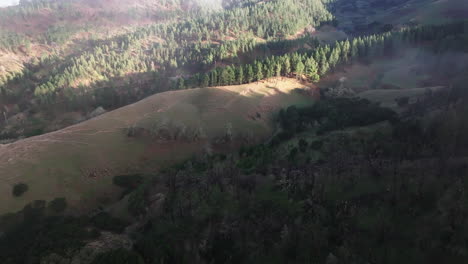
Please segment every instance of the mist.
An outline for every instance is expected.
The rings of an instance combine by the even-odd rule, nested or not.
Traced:
[[[222,0],[192,0],[192,2],[193,2],[199,6],[210,9],[221,9],[222,7]]]
[[[18,4],[18,0],[0,0],[0,7],[4,7],[16,5]]]

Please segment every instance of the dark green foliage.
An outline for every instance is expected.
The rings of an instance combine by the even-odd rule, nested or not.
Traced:
[[[27,137],[39,136],[38,135],[44,134],[44,130],[41,128],[33,128],[35,129],[28,130],[23,134]]]
[[[264,164],[266,164],[272,160],[272,154],[271,150],[268,146],[260,145],[260,146],[244,149],[240,151],[240,158],[237,165],[240,168],[244,171],[247,172],[259,171],[262,170]]]
[[[270,142],[270,145],[273,146],[277,145],[282,142],[291,139],[294,135],[294,133],[289,130],[284,130],[286,131],[282,131],[275,135]]]
[[[86,240],[96,238],[99,234],[93,229],[86,228],[88,219],[59,216],[55,216],[51,217],[46,215],[45,201],[35,201],[24,208],[18,215],[13,225],[10,225],[0,238],[0,250],[2,258],[2,263],[39,263],[42,258],[54,253],[64,256],[79,249],[84,245]]]
[[[138,174],[134,174],[130,175],[119,175],[114,177],[113,180],[113,184],[114,184],[120,187],[128,190],[129,189],[131,190],[137,188],[143,181],[143,176]]]
[[[135,253],[134,251],[130,251],[126,249],[117,249],[97,255],[93,261],[92,260],[91,264],[143,264],[145,263],[139,254]]]
[[[185,236],[189,235],[188,233],[180,232],[181,227],[183,231],[186,227],[178,226],[168,221],[161,220],[152,224],[153,228],[146,230],[145,234],[138,240],[135,246],[136,251],[141,255],[146,263],[184,263],[184,260],[188,262],[188,259],[184,259],[183,249],[179,246]],[[160,242],[164,240],[164,244]]]
[[[310,147],[314,150],[319,150],[321,149],[323,145],[323,141],[317,140],[314,141],[310,143]]]
[[[309,145],[309,144],[306,140],[302,139],[300,139],[298,143],[299,150],[304,153],[307,149]]]
[[[337,133],[327,134],[327,140],[315,140],[309,144],[304,140],[299,139],[298,147],[293,147],[285,157],[281,147],[260,145],[252,148],[243,148],[237,156],[222,160],[205,160],[204,170],[196,172],[193,166],[178,166],[177,170],[166,172],[167,183],[170,190],[164,203],[162,216],[154,218],[141,235],[134,249],[149,263],[168,262],[183,263],[201,256],[200,263],[338,263],[438,263],[443,262],[464,263],[468,258],[462,251],[453,251],[453,247],[461,249],[467,245],[468,232],[463,228],[468,220],[452,221],[453,214],[460,216],[467,212],[462,205],[468,200],[465,195],[458,196],[453,193],[458,188],[457,177],[466,178],[467,166],[455,166],[446,171],[442,181],[438,174],[437,165],[426,158],[429,152],[435,158],[441,149],[431,146],[430,142],[441,140],[442,133],[436,138],[428,137],[432,129],[424,129],[421,121],[399,122],[394,120],[392,132],[381,129],[358,133]],[[354,105],[360,114],[369,115],[368,111],[381,111],[364,101],[347,99],[346,102],[329,102],[325,108],[334,107],[342,111],[348,110],[349,105]],[[357,119],[352,113],[347,119],[337,121],[347,125],[367,124],[389,118],[394,115],[380,114],[370,118],[366,116]],[[399,164],[408,149],[412,149],[412,157],[425,157],[415,163],[423,162],[427,168],[417,167],[425,172],[420,175],[415,174],[411,159]],[[310,166],[301,158],[310,154],[312,148],[321,150],[325,159]],[[318,113],[297,109],[289,112],[300,115],[295,121],[304,122],[304,116]],[[238,172],[232,169],[232,162],[244,169]],[[459,145],[457,149],[467,152],[468,146]],[[423,231],[430,227],[431,235]],[[446,229],[450,222],[454,229]],[[183,242],[186,246],[185,250],[180,247]],[[431,241],[420,244],[415,241]],[[462,198],[462,203],[454,202]],[[303,126],[289,124],[293,127]],[[408,148],[401,149],[402,144]],[[303,131],[310,129],[304,126]]]
[[[338,130],[354,126],[364,126],[384,121],[393,121],[397,118],[396,113],[389,109],[380,107],[380,106],[367,100],[359,99],[338,98],[336,99],[321,100],[311,107],[299,109],[293,106],[288,108],[286,111],[282,110],[279,116],[279,120],[284,130],[294,134],[295,133],[303,130],[308,125],[319,124],[318,133],[324,133],[334,130]]]
[[[328,101],[322,101],[315,105],[311,111],[302,112],[306,117],[306,119],[311,118],[317,120],[321,120],[319,131],[321,133],[353,126],[364,126],[383,121],[393,121],[397,118],[396,113],[389,109],[380,107],[379,105],[363,99],[345,99],[341,98],[339,99],[335,99]]]
[[[65,198],[57,198],[49,202],[48,206],[50,210],[56,213],[60,213],[64,212],[67,207],[67,202]]]
[[[290,162],[294,162],[294,160],[298,154],[298,148],[295,147],[291,149],[288,155],[288,159]]]
[[[131,214],[135,216],[138,216],[146,212],[146,208],[145,189],[144,185],[142,185],[139,187],[131,193],[130,194],[128,200],[128,209]]]
[[[17,197],[21,196],[26,192],[27,192],[29,188],[27,184],[23,183],[18,183],[13,186],[12,192],[13,196]]]
[[[300,129],[301,125],[300,118],[300,114],[298,108],[295,106],[290,106],[292,107],[288,107],[286,111],[282,109],[279,114],[279,119],[280,123],[285,131],[292,131],[292,133],[294,133]]]
[[[124,230],[128,225],[128,223],[120,219],[111,216],[109,213],[105,212],[100,212],[91,219],[91,223],[97,228],[101,230],[111,231],[114,232],[118,233],[122,233]]]

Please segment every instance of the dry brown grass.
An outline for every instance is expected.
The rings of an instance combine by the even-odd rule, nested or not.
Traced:
[[[308,104],[314,100],[302,93],[292,92],[297,88],[304,89],[308,87],[292,79],[274,80],[246,85],[207,88],[168,92],[155,95],[136,103],[116,110],[79,124],[51,133],[22,140],[6,145],[0,145],[0,192],[5,194],[0,205],[0,214],[21,209],[27,203],[33,200],[50,200],[57,197],[66,197],[72,206],[81,210],[88,210],[114,200],[118,194],[118,190],[112,186],[112,178],[115,174],[143,171],[148,167],[152,169],[166,166],[202,152],[211,144],[214,150],[236,147],[237,143],[223,143],[218,140],[226,134],[227,123],[231,125],[235,136],[250,136],[254,140],[268,136],[272,130],[270,119],[272,113],[291,104]],[[202,128],[206,136],[191,140],[185,136],[171,137],[163,136],[161,131],[176,134],[174,130],[183,127],[187,132]],[[19,198],[10,196],[12,185],[23,181],[29,185],[29,191]],[[149,131],[144,137],[127,137],[129,127],[134,127]]]

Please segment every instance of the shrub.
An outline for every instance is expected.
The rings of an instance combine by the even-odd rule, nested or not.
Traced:
[[[92,218],[92,222],[94,225],[96,227],[103,230],[111,231],[119,233],[122,233],[124,230],[128,225],[128,223],[120,219],[111,216],[109,213],[105,212],[101,212]]]
[[[44,130],[41,128],[35,128],[33,129],[27,130],[24,134],[25,137],[31,137],[40,135],[44,134]]]
[[[113,179],[113,183],[118,186],[128,190],[129,189],[131,190],[136,188],[143,182],[143,178],[141,175],[137,174],[132,174],[134,175],[123,175],[115,176]]]
[[[145,190],[145,186],[140,186],[140,187],[131,193],[128,200],[128,209],[130,213],[134,216],[138,216],[144,213],[145,213],[146,209]]]
[[[24,222],[36,222],[45,217],[46,213],[45,211],[46,207],[46,201],[42,200],[35,200],[24,207],[22,211],[24,219]]]
[[[17,197],[21,196],[26,192],[27,192],[29,188],[27,184],[23,183],[19,183],[13,186],[13,192],[12,190],[13,196]]]
[[[402,97],[395,99],[399,107],[400,105],[400,107],[407,106],[409,103],[409,97]]]
[[[296,157],[299,151],[298,152],[298,148],[295,147],[291,149],[288,155],[288,160],[292,162]]]
[[[65,211],[66,207],[67,207],[67,203],[65,198],[57,198],[49,202],[49,206],[48,204],[49,209],[56,213],[60,213],[64,211]]]
[[[306,151],[309,144],[305,139],[300,139],[298,143],[299,150],[304,153]]]
[[[323,144],[323,142],[319,140],[315,140],[317,141],[313,141],[310,145],[310,147],[314,150],[320,150],[322,148]]]

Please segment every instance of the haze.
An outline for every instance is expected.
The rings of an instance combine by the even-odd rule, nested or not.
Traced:
[[[383,264],[468,264],[468,49],[468,0],[0,0],[0,51],[0,264],[139,264],[284,263],[345,264],[364,263]]]
[[[16,5],[18,4],[18,1],[14,0],[0,0],[0,7],[4,7]]]

